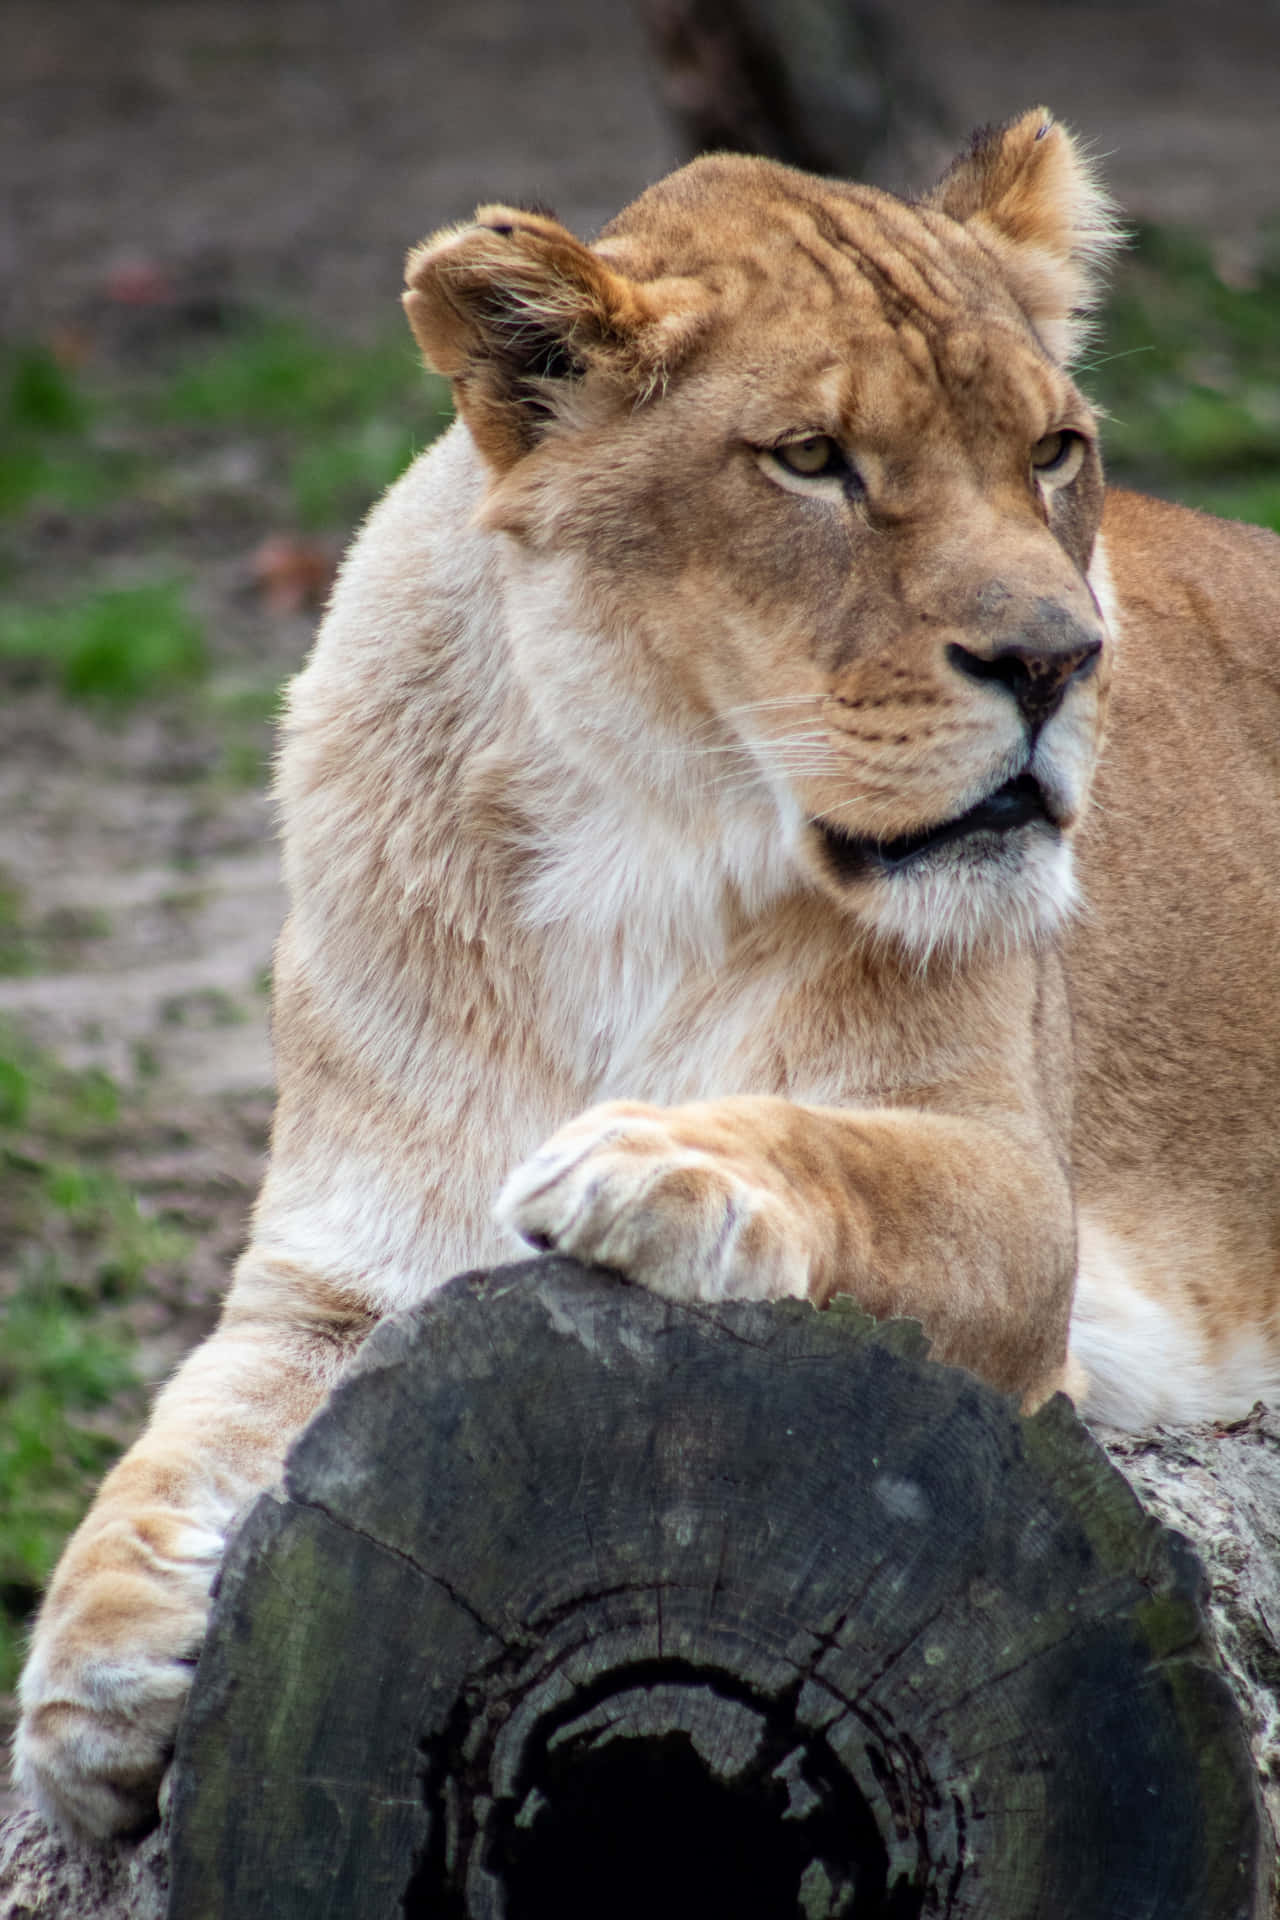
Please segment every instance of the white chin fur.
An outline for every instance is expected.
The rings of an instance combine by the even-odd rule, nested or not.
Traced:
[[[1006,953],[1035,945],[1057,930],[1073,911],[1077,898],[1072,850],[1066,842],[1035,831],[1017,833],[1013,844],[976,860],[971,850],[951,846],[927,855],[897,871],[859,882],[849,898],[859,918],[884,940],[899,947],[923,964],[939,954],[962,960],[977,949],[994,945]]]

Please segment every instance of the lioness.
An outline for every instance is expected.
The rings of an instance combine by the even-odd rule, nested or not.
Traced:
[[[218,1330],[180,1369],[65,1553],[40,1616],[23,1684],[17,1776],[46,1812],[99,1836],[150,1818],[225,1537],[378,1318],[526,1242],[595,1260],[674,1299],[854,1295],[875,1314],[917,1316],[936,1351],[1032,1404],[1062,1385],[1102,1419],[1136,1423],[1238,1413],[1280,1383],[1276,1187],[1280,1092],[1271,973],[1279,946],[1280,540],[1103,487],[1094,413],[1065,370],[1114,232],[1105,200],[1068,135],[1039,110],[978,137],[932,192],[914,203],[742,157],[705,157],[645,193],[588,248],[545,214],[491,206],[409,255],[407,313],[427,360],[452,378],[460,420],[377,507],[346,562],[312,659],[290,692],[279,783],[291,908],[274,971],[279,1098],[270,1171]]]

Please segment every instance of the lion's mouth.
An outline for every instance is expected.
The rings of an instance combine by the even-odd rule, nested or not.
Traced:
[[[841,880],[864,878],[876,871],[893,871],[904,867],[935,848],[979,834],[1002,835],[1028,824],[1041,824],[1056,832],[1059,827],[1049,810],[1042,788],[1032,775],[1024,772],[1008,781],[964,813],[929,828],[887,840],[849,834],[821,819],[816,821],[832,869]]]

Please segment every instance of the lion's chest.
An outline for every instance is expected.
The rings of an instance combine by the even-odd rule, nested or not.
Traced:
[[[668,1105],[735,1094],[770,1094],[820,1103],[872,1098],[883,1087],[885,1062],[865,1009],[854,999],[840,1000],[822,973],[794,954],[741,954],[732,945],[682,969],[619,982],[595,1004],[580,971],[576,1021],[564,1037],[578,1068],[576,1105],[623,1097]]]
[[[848,934],[833,941],[822,903],[797,902],[796,875],[777,822],[742,809],[704,832],[677,828],[655,812],[602,800],[570,830],[547,836],[520,902],[522,927],[535,952],[536,995],[528,1010],[558,1079],[571,1088],[575,1108],[614,1097],[670,1104],[734,1093],[773,1093],[812,1099],[852,1097],[865,1077],[858,1008],[849,1006],[847,1019],[829,1014],[831,959],[848,950]]]

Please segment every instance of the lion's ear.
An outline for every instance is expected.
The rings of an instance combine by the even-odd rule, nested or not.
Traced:
[[[429,365],[452,380],[457,404],[485,458],[502,471],[535,445],[559,406],[562,385],[599,370],[639,399],[659,388],[697,332],[701,302],[696,288],[684,281],[632,282],[548,215],[503,206],[483,206],[473,223],[444,230],[408,254],[404,303],[413,333]]]
[[[1101,295],[1103,271],[1111,252],[1122,240],[1113,205],[1072,136],[1043,109],[1036,109],[1005,125],[981,129],[923,202],[967,226],[996,253],[1014,292],[1050,353],[1061,363],[1068,363],[1087,330],[1087,317]]]

